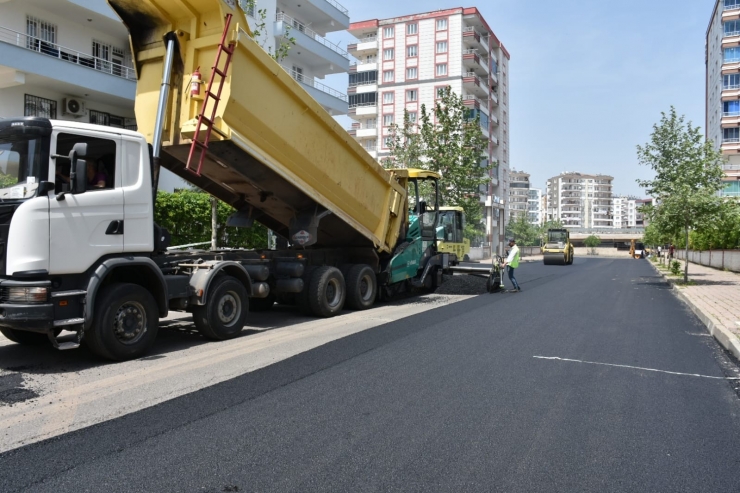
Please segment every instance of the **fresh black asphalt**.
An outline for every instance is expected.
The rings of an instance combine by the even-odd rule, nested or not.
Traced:
[[[353,335],[235,379],[111,421],[0,455],[0,492],[103,492],[348,491],[452,492],[473,491],[534,492],[729,492],[740,491],[740,399],[730,378],[736,366],[709,337],[701,337],[704,327],[676,298],[645,261],[576,258],[574,266],[547,266],[530,262],[517,269],[522,293],[483,295]],[[678,375],[631,368],[534,358],[555,357],[692,374]]]

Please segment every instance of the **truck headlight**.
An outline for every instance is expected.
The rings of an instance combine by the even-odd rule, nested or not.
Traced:
[[[7,301],[13,303],[45,303],[48,299],[48,288],[44,287],[7,287]]]

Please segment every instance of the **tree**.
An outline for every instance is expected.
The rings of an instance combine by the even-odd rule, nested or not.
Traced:
[[[281,38],[281,42],[275,47],[273,51],[265,47],[266,39],[260,39],[267,31],[267,24],[266,19],[268,14],[267,9],[256,9],[256,0],[246,0],[243,7],[246,12],[255,12],[255,24],[252,32],[254,40],[258,40],[258,44],[270,54],[275,60],[279,62],[286,58],[291,47],[295,45],[296,41],[294,37],[290,36],[290,31],[291,27],[288,23],[284,23],[284,34]]]
[[[655,223],[661,234],[677,239],[682,236],[685,241],[686,259],[684,270],[684,282],[688,282],[688,253],[690,232],[706,230],[721,211],[721,200],[717,194],[722,188],[723,171],[721,167],[722,159],[721,151],[715,150],[712,143],[705,140],[698,127],[692,126],[691,122],[685,122],[685,117],[677,115],[675,108],[671,107],[669,114],[663,113],[659,124],[654,125],[650,141],[643,146],[637,146],[638,163],[652,167],[656,177],[651,180],[637,180],[638,184],[646,189],[647,193],[655,199],[655,205],[642,208],[649,221]]]
[[[158,191],[155,212],[155,222],[166,229],[172,234],[172,245],[181,245],[197,243],[204,243],[212,241],[212,224],[211,197],[208,193],[188,190],[184,190],[173,193]],[[236,210],[221,201],[217,201],[217,215],[215,236],[220,247],[247,248],[265,248],[267,244],[267,231],[264,226],[257,224],[250,228],[226,227],[227,218]]]
[[[589,248],[590,248],[591,252],[589,252],[593,255],[597,254],[596,253],[595,248],[601,244],[601,238],[595,235],[589,235],[584,241],[584,245]]]
[[[492,166],[485,162],[484,154],[488,146],[488,141],[483,134],[480,125],[480,115],[474,113],[465,105],[461,96],[453,92],[449,86],[439,91],[439,99],[431,111],[427,110],[426,105],[421,105],[421,115],[418,122],[411,121],[408,112],[404,112],[403,127],[395,126],[391,127],[390,157],[382,161],[385,167],[417,167],[438,172],[442,175],[443,183],[440,188],[442,204],[459,206],[464,209],[468,225],[465,229],[465,237],[472,239],[480,234],[483,211],[479,196],[479,187],[490,183],[489,172]]]
[[[506,228],[506,236],[515,238],[517,242],[520,246],[533,246],[539,244],[539,231],[538,227],[528,221],[526,215],[518,215],[514,220],[509,222]]]

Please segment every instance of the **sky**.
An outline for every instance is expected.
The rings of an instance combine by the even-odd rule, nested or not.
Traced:
[[[351,22],[385,18],[457,7],[477,7],[488,24],[510,53],[510,168],[530,173],[532,186],[544,189],[546,180],[564,171],[614,175],[614,194],[646,196],[635,180],[652,178],[651,169],[637,162],[636,146],[648,142],[654,124],[673,106],[696,126],[704,127],[705,66],[704,61],[705,35],[715,0],[620,0],[616,1],[550,0],[486,0],[476,4],[445,0],[406,1],[390,0],[337,0],[349,10]],[[327,77],[327,84],[345,93],[347,89],[347,73]],[[327,37],[345,47],[355,39],[347,33],[330,33]]]

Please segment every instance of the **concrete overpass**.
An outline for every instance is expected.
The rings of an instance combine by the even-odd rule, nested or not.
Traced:
[[[583,243],[586,238],[591,235],[597,235],[601,240],[601,246],[616,246],[617,243],[628,243],[632,240],[641,241],[644,235],[644,228],[610,229],[595,229],[591,230],[580,228],[567,228],[570,232],[570,238],[575,247],[584,246]]]

